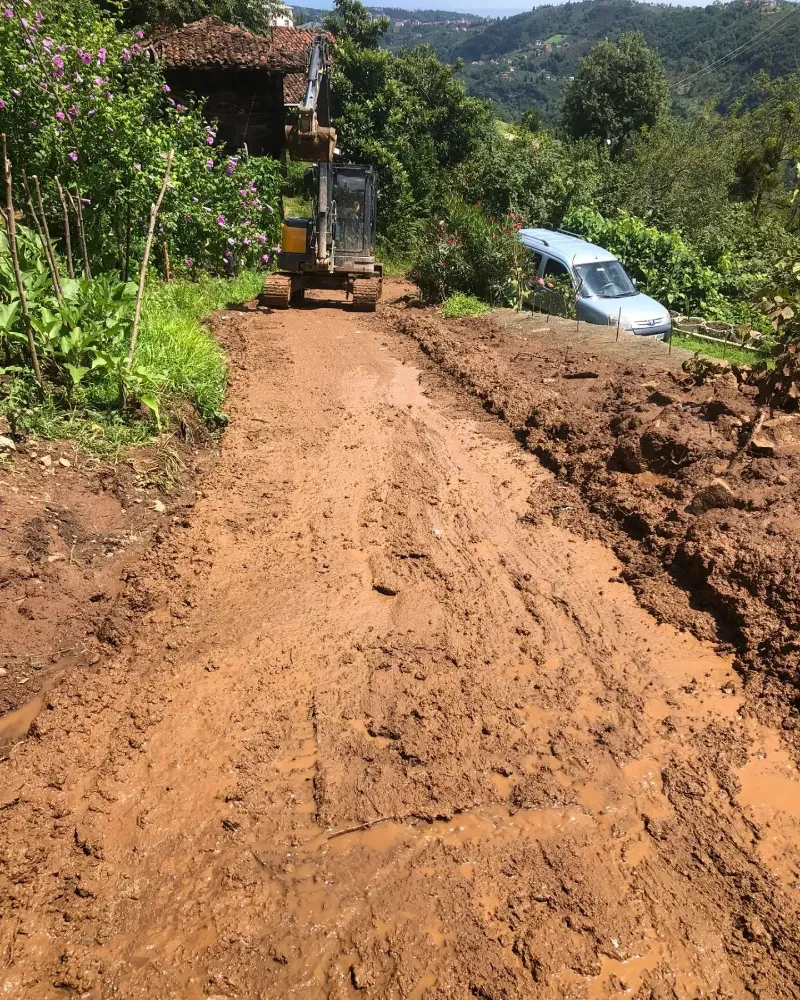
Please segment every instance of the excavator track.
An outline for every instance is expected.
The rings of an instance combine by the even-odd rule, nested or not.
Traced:
[[[291,278],[285,275],[273,274],[267,277],[265,281],[262,296],[262,304],[272,309],[289,309],[291,293]]]
[[[353,307],[356,311],[371,312],[375,311],[382,292],[382,282],[380,278],[371,278],[367,279],[359,279],[355,281],[353,286],[352,303]]]

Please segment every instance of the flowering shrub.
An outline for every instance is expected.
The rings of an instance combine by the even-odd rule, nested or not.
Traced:
[[[10,0],[0,17],[0,131],[6,131],[20,205],[24,201],[19,185],[23,170],[41,179],[52,230],[60,236],[61,209],[53,179],[57,175],[67,190],[80,191],[92,270],[114,269],[132,276],[142,252],[150,207],[163,176],[167,151],[175,151],[171,179],[160,222],[159,241],[165,240],[173,260],[188,268],[227,273],[270,256],[277,236],[277,220],[271,210],[279,191],[279,167],[271,161],[243,160],[218,153],[214,128],[204,122],[198,108],[176,102],[157,65],[145,58],[143,32],[120,33],[113,18],[103,14],[88,0],[71,0],[67,8],[45,0],[40,11],[32,0]]]
[[[512,214],[499,221],[488,219],[480,205],[469,205],[454,199],[448,202],[440,219],[429,223],[421,229],[415,244],[411,277],[418,285],[424,297],[430,301],[441,301],[456,292],[479,296],[483,301],[506,303],[516,286],[523,284],[527,273],[527,258],[516,234],[522,225],[522,218]]]
[[[251,158],[224,155],[207,157],[202,173],[188,178],[177,196],[172,199],[162,221],[164,231],[170,233],[170,244],[181,251],[176,264],[190,274],[201,268],[213,272],[233,273],[242,268],[268,267],[274,262],[279,234],[280,217],[269,202],[276,200],[281,180],[279,162],[267,157]]]

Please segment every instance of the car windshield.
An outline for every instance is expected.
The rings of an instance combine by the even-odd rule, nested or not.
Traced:
[[[617,298],[636,294],[636,289],[620,262],[615,260],[578,265],[574,268],[581,282],[581,294],[585,297]]]

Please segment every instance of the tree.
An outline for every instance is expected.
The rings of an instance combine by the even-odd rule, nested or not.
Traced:
[[[386,17],[372,18],[365,6],[357,0],[334,0],[334,11],[324,19],[324,27],[339,41],[349,40],[362,49],[377,49],[380,38],[389,30],[390,19]]]
[[[744,102],[738,102],[732,109],[739,136],[739,150],[735,167],[735,180],[731,190],[734,196],[752,204],[754,217],[759,220],[766,196],[782,187],[787,166],[800,156],[800,77],[797,75],[770,81],[765,74],[759,74],[752,86],[748,101],[756,106],[743,112]]]
[[[122,19],[125,26],[132,27],[142,25],[180,25],[201,19],[210,15],[216,15],[231,23],[262,34],[269,34],[271,20],[284,6],[282,0],[128,0],[124,6]],[[101,0],[100,6],[114,13],[120,8],[117,0]]]
[[[566,86],[561,118],[567,131],[575,138],[593,137],[608,143],[614,153],[629,136],[646,127],[653,127],[668,107],[669,91],[660,57],[648,47],[639,32],[623,34],[618,43],[599,42],[581,62],[577,75]]]
[[[519,121],[521,127],[533,133],[541,131],[544,126],[544,121],[542,113],[540,109],[536,107],[532,107],[521,114]]]
[[[377,37],[364,7],[355,0],[337,0],[333,21],[340,17],[333,60],[333,121],[338,133],[338,144],[347,160],[376,165],[380,178],[378,222],[381,232],[399,246],[410,241],[415,221],[436,208],[447,188],[450,170],[472,156],[491,128],[491,119],[483,103],[467,96],[463,84],[455,78],[455,67],[442,65],[428,46],[403,51],[398,57],[377,46]]]

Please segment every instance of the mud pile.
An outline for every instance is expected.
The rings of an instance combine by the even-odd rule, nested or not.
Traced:
[[[661,619],[731,644],[763,704],[777,710],[788,729],[796,724],[786,713],[800,686],[800,415],[760,409],[754,387],[740,386],[730,372],[702,382],[680,368],[687,352],[668,352],[660,345],[613,341],[607,331],[590,328],[576,338],[574,322],[499,316],[445,322],[432,313],[397,311],[395,328],[414,339],[431,359],[511,426],[519,441],[556,474],[553,508],[532,511],[531,518],[554,515],[587,533],[598,532],[611,542],[625,567],[624,575],[645,605]],[[587,510],[602,520],[584,518]]]
[[[18,438],[0,454],[0,630],[4,638],[0,662],[0,714],[34,703],[36,696],[49,689],[54,678],[69,670],[95,667],[105,651],[120,645],[134,628],[150,599],[138,588],[139,558],[160,541],[173,520],[180,520],[194,501],[193,479],[206,458],[195,446],[207,442],[203,431],[194,420],[146,447],[132,448],[115,460],[87,454],[70,442]],[[0,724],[0,753],[16,731],[13,717]]]

